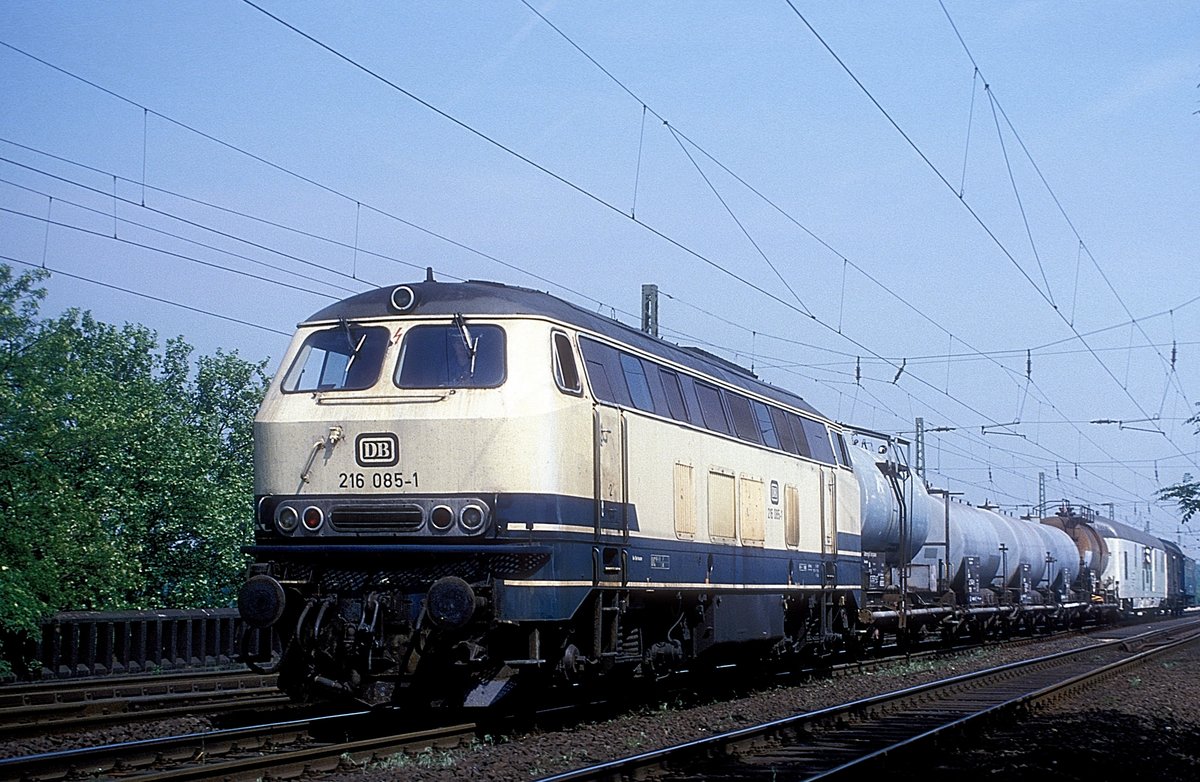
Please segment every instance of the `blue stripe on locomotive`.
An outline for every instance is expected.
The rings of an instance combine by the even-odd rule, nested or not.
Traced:
[[[506,526],[505,538],[525,540],[551,549],[550,560],[524,583],[498,584],[496,599],[497,618],[512,621],[565,619],[573,615],[593,588],[591,582],[606,549],[623,548],[627,553],[625,586],[616,580],[602,579],[598,587],[638,589],[643,585],[690,585],[681,589],[691,592],[769,591],[773,588],[786,589],[789,585],[815,588],[823,585],[825,562],[833,562],[832,585],[858,585],[861,580],[861,559],[858,555],[824,556],[812,553],[687,540],[673,540],[639,537],[636,506],[627,505],[629,541],[612,537],[619,529],[620,505],[610,506],[602,522],[603,533],[598,541],[594,533],[577,530],[594,524],[595,504],[590,498],[529,494],[498,495],[495,516]],[[839,550],[860,552],[861,538],[854,533],[837,533]],[[543,530],[523,532],[522,527],[526,524],[563,525],[563,531]]]
[[[828,586],[860,584],[862,560],[857,556],[826,557],[812,553],[680,540],[667,540],[632,537],[624,547],[628,553],[626,582],[602,579],[597,588],[638,590],[645,588],[682,591],[686,593],[785,592],[791,586],[815,588],[822,586],[825,560],[833,563],[835,581]],[[532,620],[564,620],[573,615],[593,588],[594,549],[615,548],[621,541],[603,540],[596,542],[591,534],[562,531],[538,534],[536,542],[552,551],[549,562],[527,579],[531,583],[511,582],[496,586],[496,618],[509,621]],[[857,547],[857,536],[850,536]]]
[[[507,529],[507,537],[519,532],[521,526],[527,524],[557,524],[567,526],[593,526],[595,517],[595,503],[591,498],[546,494],[531,494],[515,493],[498,495],[495,499],[495,517],[497,522]],[[605,511],[601,521],[602,529],[617,533],[621,528],[621,503],[605,503]],[[861,536],[853,533],[837,532],[837,547],[839,551],[860,551]],[[631,534],[640,531],[636,504],[625,504],[626,525]],[[689,548],[698,544],[687,542]]]

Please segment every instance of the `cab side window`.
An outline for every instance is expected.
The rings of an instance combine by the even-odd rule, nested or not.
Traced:
[[[552,336],[553,348],[553,364],[556,383],[559,389],[565,393],[578,395],[582,393],[581,381],[570,339],[567,334],[555,331]]]

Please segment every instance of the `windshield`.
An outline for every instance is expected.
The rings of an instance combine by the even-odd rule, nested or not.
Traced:
[[[389,337],[388,329],[380,327],[362,327],[347,322],[336,327],[315,332],[307,337],[291,366],[285,375],[282,387],[284,392],[297,392],[364,389],[373,386],[379,376]]]
[[[401,388],[488,388],[500,386],[506,378],[505,333],[499,326],[470,324],[459,318],[454,324],[416,326],[408,330],[404,338],[399,362],[395,375],[395,384]]]

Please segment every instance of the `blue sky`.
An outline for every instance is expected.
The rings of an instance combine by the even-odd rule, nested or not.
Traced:
[[[706,346],[803,395],[833,418],[888,431],[911,431],[914,417],[951,430],[930,435],[926,451],[933,483],[1010,507],[1037,502],[1037,472],[1046,472],[1048,497],[1116,504],[1118,517],[1174,538],[1177,515],[1153,502],[1154,488],[1200,470],[1190,415],[1200,390],[1200,202],[1195,161],[1200,118],[1200,11],[1193,2],[957,2],[853,3],[530,3],[597,62],[593,63],[522,3],[262,3],[262,7],[391,83],[385,83],[243,2],[57,4],[5,1],[0,18],[0,255],[52,268],[47,313],[83,306],[105,320],[144,322],[165,337],[181,334],[205,353],[220,348],[276,362],[296,321],[350,291],[422,277],[426,265],[444,279],[482,278],[535,287],[629,320],[644,281],[661,286],[663,331],[674,341]],[[75,275],[261,326],[242,325],[66,276]],[[27,55],[94,82],[89,86]]]

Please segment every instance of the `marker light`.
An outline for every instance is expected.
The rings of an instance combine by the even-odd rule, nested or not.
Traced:
[[[430,523],[435,529],[443,531],[449,528],[453,522],[453,511],[448,507],[444,505],[439,505],[434,507],[430,515]]]
[[[310,506],[304,510],[303,519],[303,523],[306,529],[311,531],[315,531],[321,527],[324,520],[322,511],[317,506]]]

